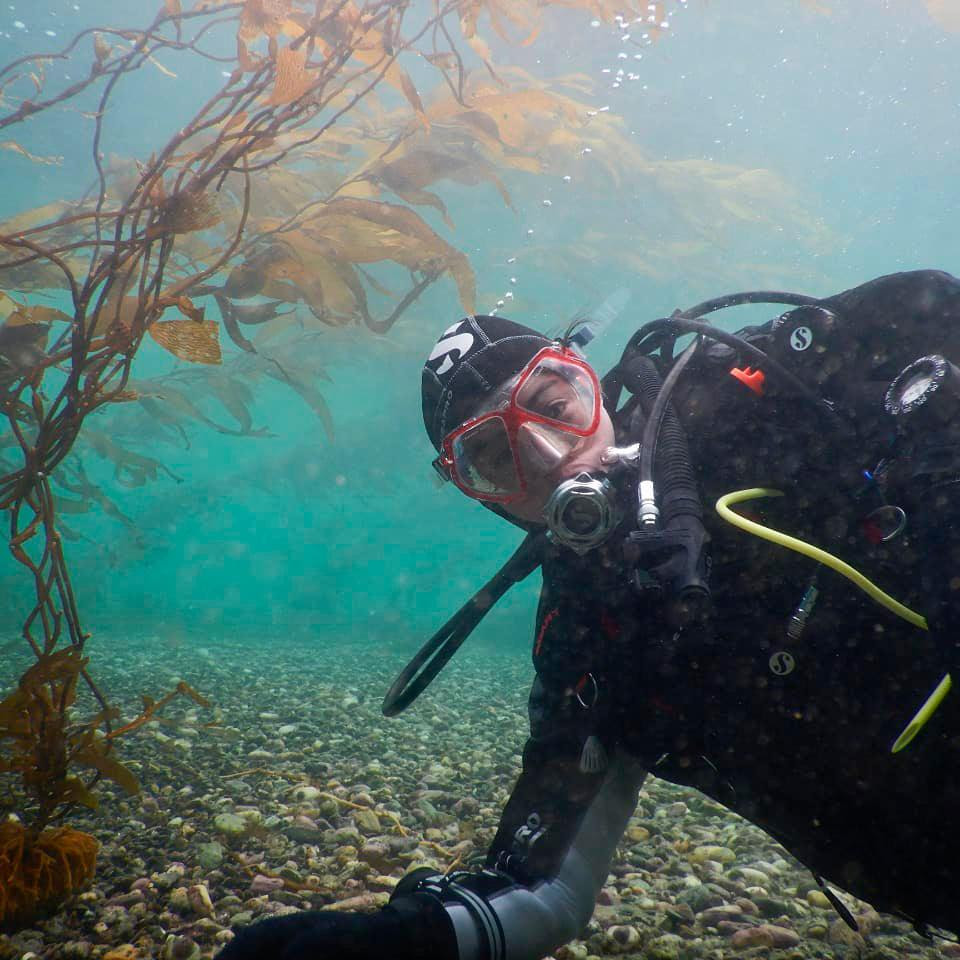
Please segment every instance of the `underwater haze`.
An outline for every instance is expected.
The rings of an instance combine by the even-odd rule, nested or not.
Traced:
[[[305,62],[296,49],[316,2],[18,1],[0,6],[0,65],[20,63],[0,77],[1,356],[6,419],[0,457],[11,540],[39,517],[25,545],[41,575],[8,550],[1,562],[0,702],[40,657],[85,634],[77,722],[105,732],[97,694],[115,708],[117,770],[94,751],[75,771],[100,798],[95,811],[70,791],[66,768],[51,800],[24,793],[18,776],[32,760],[24,740],[0,740],[0,813],[71,824],[102,845],[85,894],[64,889],[55,909],[10,908],[0,957],[213,957],[234,926],[284,906],[377,905],[411,865],[446,866],[488,844],[520,764],[539,573],[527,578],[493,608],[447,670],[401,718],[383,718],[379,702],[408,659],[510,557],[523,535],[436,477],[421,412],[420,369],[440,333],[467,313],[496,313],[553,335],[577,316],[616,315],[586,354],[604,372],[643,323],[729,292],[768,289],[824,297],[884,274],[927,267],[958,272],[957,192],[960,181],[960,12],[950,0],[658,0],[654,4],[479,2],[475,35],[450,15],[450,42],[416,30],[433,16],[434,3],[401,4],[398,66],[355,102],[349,97],[377,73],[350,75],[344,91],[307,110],[301,103],[344,33],[320,39]],[[660,857],[679,857],[701,842],[742,851],[794,924],[782,956],[831,957],[858,946],[830,939],[831,908],[797,886],[800,867],[767,836],[691,790],[649,782],[631,825],[633,839],[664,836]],[[111,253],[131,259],[90,287],[84,378],[116,376],[75,422],[60,423],[50,443],[53,521],[25,492],[27,453],[80,362],[68,334],[76,320],[67,271],[80,285]],[[671,895],[640,879],[601,906],[575,958],[615,951],[612,929]],[[904,924],[876,919],[877,956],[940,956]],[[403,857],[345,874],[365,842],[391,831],[392,817],[405,823]],[[396,23],[386,16],[343,70],[370,70]],[[748,307],[719,315],[729,331],[776,316],[777,307]],[[279,125],[256,148],[243,138],[261,110]],[[210,102],[225,116],[168,149]],[[734,956],[724,936],[712,929],[694,956]],[[185,207],[176,191],[221,163]],[[220,92],[269,76],[247,102]],[[54,527],[63,545],[64,568],[48,565]],[[53,266],[15,238],[60,251]],[[140,43],[143,59],[116,70]],[[155,40],[142,32],[164,12]]]

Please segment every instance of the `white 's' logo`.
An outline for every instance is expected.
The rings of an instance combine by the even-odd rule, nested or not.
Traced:
[[[462,320],[453,325],[446,330],[436,345],[428,358],[427,364],[443,356],[443,361],[435,371],[438,377],[442,376],[452,369],[454,362],[450,355],[456,352],[458,360],[467,354],[474,344],[474,335],[468,332],[464,332],[454,335],[457,330],[468,321]]]

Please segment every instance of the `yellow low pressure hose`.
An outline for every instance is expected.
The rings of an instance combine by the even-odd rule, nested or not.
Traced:
[[[764,497],[783,497],[782,491],[768,488],[749,488],[727,494],[717,499],[716,510],[724,520],[753,535],[804,555],[834,570],[851,581],[877,603],[918,628],[928,630],[927,620],[883,591],[846,562],[820,548],[746,518],[730,509],[733,504]],[[898,752],[907,746],[927,722],[951,688],[952,682],[949,673],[945,675],[894,743],[890,752]]]

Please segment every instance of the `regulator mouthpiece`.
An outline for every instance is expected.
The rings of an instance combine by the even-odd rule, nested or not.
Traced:
[[[544,508],[544,515],[552,539],[582,555],[605,541],[620,521],[620,512],[615,489],[607,478],[593,478],[589,473],[583,472],[576,477],[561,483],[551,495]]]

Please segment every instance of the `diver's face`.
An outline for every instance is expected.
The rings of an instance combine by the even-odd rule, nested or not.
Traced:
[[[533,443],[525,443],[522,433],[519,451],[527,480],[527,489],[524,496],[510,503],[502,505],[502,509],[512,516],[525,521],[543,522],[543,510],[549,497],[560,483],[568,479],[572,479],[584,471],[593,473],[604,468],[602,456],[615,442],[613,425],[606,410],[602,409],[598,429],[592,436],[583,438],[563,457],[550,464]]]
[[[500,506],[510,515],[526,521],[543,522],[542,513],[548,499],[559,484],[582,473],[602,469],[601,455],[614,444],[614,429],[607,411],[601,407],[598,428],[588,437],[579,437],[542,423],[524,423],[516,433],[516,453],[527,490],[522,495]],[[590,411],[584,408],[585,398],[563,377],[544,371],[529,381],[523,391],[523,406],[528,412],[560,422],[564,421],[581,425],[590,420]],[[498,428],[486,431],[481,444],[472,451],[476,468],[492,485],[507,487],[516,473],[513,451],[504,431]]]
[[[529,522],[541,522],[545,504],[560,482],[602,467],[602,457],[614,441],[613,425],[602,405],[600,383],[594,370],[581,358],[560,346],[549,346],[537,353],[520,373],[497,388],[468,420],[444,437],[438,462],[463,492],[477,499],[498,503],[512,516]]]

